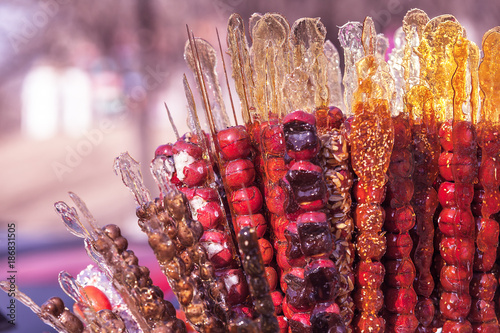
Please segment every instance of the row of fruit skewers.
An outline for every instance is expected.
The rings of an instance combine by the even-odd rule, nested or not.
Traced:
[[[116,160],[115,168],[136,198],[139,223],[188,320],[197,331],[331,332],[336,331],[377,332],[429,332],[442,326],[444,332],[498,332],[497,301],[498,270],[496,263],[499,229],[495,215],[500,209],[499,128],[496,57],[500,51],[500,29],[491,29],[483,38],[484,58],[479,67],[479,48],[466,39],[463,27],[449,14],[430,19],[420,10],[409,11],[388,64],[384,58],[386,40],[376,33],[370,17],[363,24],[351,22],[339,29],[345,56],[344,95],[348,118],[334,105],[341,106],[339,65],[324,55],[332,53],[324,27],[318,19],[299,19],[292,27],[278,14],[253,15],[250,22],[253,45],[248,45],[241,17],[233,14],[228,23],[228,43],[236,89],[241,103],[244,125],[229,127],[215,68],[215,50],[205,41],[190,35],[184,55],[194,74],[211,134],[203,132],[186,77],[184,83],[192,132],[158,148],[150,168],[160,188],[160,198],[153,200],[144,185],[137,163],[125,153]],[[179,332],[187,330],[157,287],[152,286],[147,269],[139,265],[116,226],[98,227],[80,199],[71,195],[92,227],[91,233],[81,226],[75,211],[62,202],[55,206],[72,232],[85,239],[89,253],[105,273],[129,310],[128,320],[94,307],[83,287],[64,273],[59,280],[77,302],[81,320],[66,310],[59,299],[50,299],[39,314],[62,332],[100,331]],[[432,221],[438,202],[441,206],[436,226]],[[479,112],[479,85],[482,93],[482,104]]]

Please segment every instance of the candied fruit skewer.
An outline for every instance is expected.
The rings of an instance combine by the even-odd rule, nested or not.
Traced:
[[[249,134],[244,126],[236,126],[217,130],[214,125],[210,127],[215,141],[217,160],[233,219],[234,228],[237,233],[243,226],[249,225],[253,226],[266,225],[263,213],[263,197],[255,182],[255,167],[251,157],[252,150]],[[277,286],[277,274],[274,268],[270,265],[273,258],[273,249],[271,243],[266,239],[262,237],[266,230],[262,227],[259,240],[259,244],[266,268],[266,273],[273,291]],[[194,62],[200,63],[196,74],[200,85],[204,86],[204,82],[200,80],[199,69],[203,69],[205,64],[201,63],[196,41],[190,38],[190,46],[195,50],[190,53],[186,53],[186,57],[195,56]],[[205,99],[205,110],[210,123],[214,124],[212,111],[209,107],[209,102]],[[209,97],[205,94],[204,99]]]
[[[411,127],[414,151],[414,171],[413,175],[414,185],[414,194],[412,200],[412,204],[416,219],[416,225],[414,229],[415,240],[413,258],[416,270],[416,278],[414,284],[414,288],[419,298],[415,313],[419,322],[418,330],[422,332],[430,330],[436,309],[431,296],[434,290],[435,283],[431,272],[432,260],[434,252],[434,225],[433,216],[438,205],[438,195],[433,185],[438,174],[438,160],[441,149],[437,134],[437,126],[433,106],[433,97],[429,89],[423,85],[416,85],[411,88],[405,96],[405,106],[409,111],[412,123]]]
[[[280,332],[280,327],[275,312],[272,298],[270,294],[271,289],[269,285],[265,266],[261,254],[259,242],[255,228],[246,226],[241,229],[238,235],[238,241],[244,269],[247,276],[250,292],[257,315],[257,330],[260,332]]]
[[[224,287],[217,283],[205,289],[198,288],[204,285],[204,278],[209,281],[213,270],[205,251],[198,242],[204,229],[199,222],[190,220],[186,199],[180,192],[173,189],[167,193],[163,200],[152,201],[150,193],[144,186],[139,164],[125,153],[115,159],[115,172],[120,174],[124,183],[132,192],[138,205],[136,213],[139,219],[138,223],[141,228],[148,236],[148,242],[153,250],[162,270],[165,275],[185,314],[187,319],[200,332],[215,331],[224,331],[225,316],[220,309],[220,306],[213,301],[212,296],[216,298],[220,295],[216,292]],[[201,266],[194,263],[201,262]]]
[[[80,319],[67,308],[65,306],[61,298],[57,297],[53,297],[48,300],[40,307],[30,298],[15,286],[15,298],[26,306],[42,320],[46,324],[61,333],[90,333],[90,331],[84,328],[84,325]],[[0,288],[6,293],[10,293],[11,285],[9,281],[0,281]]]
[[[351,215],[351,208],[352,204],[350,192],[353,184],[353,176],[349,166],[350,155],[347,140],[348,135],[344,124],[345,118],[341,110],[336,107],[315,110],[319,137],[322,144],[320,155],[321,164],[323,168],[328,192],[327,208],[330,212],[331,224],[334,235],[334,249],[332,256],[339,271],[339,289],[336,302],[340,307],[340,315],[350,331],[355,308],[351,293],[354,289],[355,281],[353,271],[353,267],[355,256],[355,248],[352,240],[354,228],[354,224]],[[327,115],[320,115],[323,111]]]
[[[88,254],[106,274],[130,311],[133,319],[137,324],[139,329],[147,333],[155,326],[164,325],[179,325],[183,324],[175,317],[175,312],[172,304],[163,299],[163,293],[157,286],[153,285],[149,275],[149,271],[146,267],[138,265],[138,260],[133,251],[127,249],[128,245],[127,239],[122,236],[119,226],[111,224],[98,228],[95,222],[90,223],[93,228],[91,232],[85,230],[75,210],[63,202],[57,202],[54,207],[72,233],[80,237],[85,236],[85,246]],[[94,221],[83,201],[76,194],[70,193],[72,198],[89,221]]]
[[[286,153],[291,159],[290,167],[283,179],[288,196],[285,211],[290,222],[285,230],[285,236],[287,240],[287,247],[283,262],[289,267],[282,273],[282,287],[286,295],[283,304],[283,311],[288,320],[291,332],[301,332],[308,330],[323,329],[327,331],[331,329],[345,329],[345,325],[339,314],[340,310],[338,305],[334,301],[336,297],[338,278],[338,271],[334,263],[329,257],[333,249],[333,237],[327,215],[322,211],[325,207],[327,198],[326,186],[322,168],[310,161],[316,159],[321,145],[316,132],[314,115],[301,111],[296,111],[286,116],[283,120],[283,128],[286,145]]]
[[[393,96],[391,110],[394,133],[394,143],[388,171],[387,196],[384,203],[385,215],[384,228],[386,232],[387,249],[384,259],[386,274],[384,287],[386,331],[391,332],[397,332],[399,327],[405,327],[408,332],[414,332],[418,326],[418,321],[415,315],[415,308],[417,301],[417,295],[413,286],[416,270],[412,259],[410,255],[413,249],[413,241],[409,231],[415,226],[415,214],[410,203],[414,192],[414,184],[412,179],[414,158],[411,145],[412,137],[408,109],[404,109],[404,74],[403,59],[405,43],[405,35],[403,29],[399,27],[394,36],[395,47],[390,55],[388,62],[395,84],[395,92]]]
[[[355,269],[357,290],[354,295],[354,301],[359,312],[354,320],[354,330],[359,333],[368,330],[374,332],[382,332],[385,328],[385,321],[379,314],[383,306],[384,297],[381,288],[385,273],[385,269],[380,261],[386,250],[386,239],[382,231],[384,211],[381,205],[384,199],[387,180],[387,172],[394,140],[394,133],[390,111],[390,100],[392,96],[394,83],[387,64],[381,59],[374,55],[375,39],[373,21],[368,17],[363,24],[363,44],[364,50],[367,55],[356,63],[356,68],[359,79],[359,88],[355,91],[352,109],[354,116],[352,121],[350,134],[352,167],[359,180],[354,189],[354,193],[358,203],[354,215],[354,219],[358,232],[356,240],[356,251],[360,261]]]
[[[478,202],[473,204],[476,217],[476,250],[474,264],[474,274],[471,281],[470,288],[472,300],[471,311],[469,316],[474,332],[493,331],[498,331],[498,319],[495,309],[494,295],[498,286],[498,282],[493,270],[497,254],[499,235],[499,225],[492,215],[500,212],[500,194],[499,190],[500,182],[500,121],[497,101],[498,81],[497,77],[500,72],[497,59],[500,49],[500,27],[496,27],[486,32],[482,41],[484,57],[479,68],[479,80],[483,97],[480,119],[477,129],[478,142],[481,149],[481,158],[478,176],[479,182],[474,198]]]

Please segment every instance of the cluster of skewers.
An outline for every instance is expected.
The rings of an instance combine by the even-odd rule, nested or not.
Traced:
[[[155,200],[143,183],[139,164],[125,152],[115,160],[115,169],[136,198],[138,221],[190,325],[176,318],[176,311],[150,279],[148,268],[141,266],[116,225],[99,227],[79,197],[69,194],[91,228],[86,230],[75,209],[59,201],[55,207],[70,231],[85,240],[86,250],[99,268],[87,271],[75,279],[63,271],[59,277],[62,288],[75,300],[75,315],[67,309],[59,298],[52,298],[39,308],[19,291],[20,298],[46,322],[62,332],[184,332],[191,327],[201,332],[435,332],[500,332],[497,251],[499,236],[498,213],[500,209],[500,96],[500,27],[492,29],[483,36],[483,59],[477,46],[466,38],[465,30],[451,14],[430,19],[420,9],[409,10],[395,36],[395,46],[386,62],[387,38],[376,32],[371,18],[342,25],[339,34],[346,65],[342,81],[337,53],[319,19],[301,18],[291,26],[280,14],[253,15],[250,20],[251,47],[246,37],[243,20],[236,13],[229,18],[227,35],[228,51],[244,124],[239,126],[231,97],[235,126],[230,125],[216,71],[217,52],[209,43],[189,32],[184,54],[202,98],[203,114],[198,112],[188,80],[184,77],[190,132],[180,137],[172,122],[178,141],[158,147],[150,168],[161,192]],[[219,40],[220,55],[228,83],[225,60]]]

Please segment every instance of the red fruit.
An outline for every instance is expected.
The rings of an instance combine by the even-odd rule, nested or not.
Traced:
[[[386,288],[384,296],[385,300],[385,304],[388,311],[395,313],[402,314],[410,314],[414,311],[417,301],[417,296],[413,288]]]
[[[266,196],[266,204],[269,211],[274,214],[279,215],[284,215],[285,211],[285,203],[288,197],[286,192],[280,185],[276,184],[271,188]]]
[[[195,160],[199,160],[202,159],[203,152],[201,148],[197,145],[181,140],[178,140],[173,146],[172,153],[173,151],[174,156],[180,154],[184,153],[187,154]]]
[[[415,309],[415,313],[418,320],[423,326],[428,326],[432,323],[435,313],[435,309],[436,311],[434,304],[432,300],[428,298],[423,298],[417,302]]]
[[[267,160],[266,167],[266,175],[271,183],[276,183],[282,178],[285,176],[288,169],[287,167],[284,159],[280,157],[275,157],[277,158],[271,158]]]
[[[253,214],[251,215],[241,215],[237,216],[235,221],[236,233],[238,234],[242,228],[246,227],[250,227],[255,228],[256,232],[258,238],[262,238],[267,230],[267,223],[264,216],[261,214]]]
[[[373,262],[361,261],[356,268],[356,276],[357,282],[360,287],[364,287],[372,289],[376,289],[380,287],[384,280],[384,276],[386,271],[384,266],[379,262]]]
[[[389,175],[392,177],[396,176],[398,177],[405,178],[411,176],[413,169],[413,162],[411,152],[407,150],[393,150],[389,167]]]
[[[499,235],[500,231],[498,222],[492,219],[481,218],[477,221],[477,225],[478,233],[477,232],[476,242],[478,250],[484,252],[490,249],[498,247]]]
[[[272,155],[277,155],[279,156],[283,154],[285,150],[285,140],[282,125],[268,125],[262,129],[262,133],[261,142],[263,148],[263,152]]]
[[[312,296],[312,286],[308,285],[304,277],[304,269],[302,268],[294,267],[289,271],[285,274],[284,279],[287,284],[286,294],[286,298],[288,306],[294,312],[305,311],[309,311],[313,307]]]
[[[440,143],[444,150],[449,152],[453,150],[452,131],[452,123],[449,119],[441,125],[438,132]]]
[[[248,215],[256,213],[261,209],[263,204],[263,200],[262,195],[259,189],[255,185],[247,188],[242,188],[231,193],[230,200],[233,208],[236,215]]]
[[[440,154],[438,162],[440,174],[444,179],[448,181],[452,181],[454,180],[453,176],[452,167],[451,166],[453,157],[453,153],[445,152],[444,152]]]
[[[426,274],[425,273],[418,276],[417,276],[414,284],[414,288],[417,293],[422,296],[426,297],[430,297],[434,289],[435,284],[432,276],[430,273]],[[432,259],[428,260],[432,262]]]
[[[186,186],[190,187],[199,186],[203,184],[206,180],[207,176],[207,165],[206,161],[202,160],[198,160],[188,165],[183,168],[182,172],[184,176],[183,179],[179,178]],[[176,175],[179,176],[179,174]]]
[[[258,239],[259,248],[261,253],[264,264],[264,265],[268,265],[271,263],[273,256],[273,248],[270,242],[264,238],[259,238],[261,239]]]
[[[217,191],[216,190],[209,187],[206,187],[202,188],[181,188],[182,192],[186,195],[187,199],[190,201],[198,197],[205,201],[214,201],[219,200],[219,196]]]
[[[500,167],[499,163],[492,158],[484,158],[483,156],[479,170],[479,181],[483,187],[487,188],[496,189],[500,186]]]
[[[291,332],[295,332],[312,333],[312,328],[310,320],[311,316],[307,313],[295,313],[289,320],[289,329]]]
[[[453,142],[455,149],[475,149],[476,145],[476,134],[472,124],[470,122],[460,121],[455,121],[453,124],[453,128],[452,132]]]
[[[466,318],[470,311],[471,305],[471,300],[470,296],[466,293],[462,293],[458,294],[453,292],[442,292],[441,296],[439,308],[442,314],[446,319],[458,321],[458,320]]]
[[[385,256],[389,259],[402,259],[410,256],[411,251],[413,246],[413,241],[408,233],[401,234],[397,234],[387,233],[386,236],[387,244],[387,248]]]
[[[387,318],[387,324],[386,322],[388,332],[409,333],[413,333],[418,328],[419,322],[414,314],[389,314]]]
[[[382,230],[383,224],[384,226],[385,213],[384,209],[378,204],[372,203],[368,203],[366,204],[359,204],[356,208],[354,216],[354,220],[358,229],[363,231],[376,233]]]
[[[287,244],[285,243],[281,243],[278,247],[276,256],[276,260],[278,265],[283,271],[287,271],[291,269],[292,267],[288,259],[287,252]],[[281,285],[283,292],[286,292],[286,283],[284,287],[283,284]],[[282,277],[283,279],[283,274]]]
[[[236,126],[217,132],[217,141],[222,155],[225,160],[228,161],[240,158],[244,158],[249,156],[251,152],[251,145],[249,136],[246,130],[243,126]]]
[[[416,270],[410,258],[406,258],[402,260],[389,260],[385,262],[386,272],[385,278],[385,282],[389,287],[396,288],[406,288],[411,287],[414,281],[416,273]]]
[[[313,299],[317,302],[324,302],[333,301],[337,294],[338,285],[338,272],[334,263],[328,259],[315,259],[308,263],[305,269],[305,278],[308,284],[312,285],[313,293]]]
[[[95,311],[97,312],[104,309],[111,310],[112,307],[106,295],[98,288],[91,285],[83,287],[84,293],[82,296],[85,303],[87,303],[94,308]]]
[[[280,332],[281,333],[287,333],[288,331],[288,322],[285,317],[286,316],[277,316]]]
[[[228,162],[225,167],[225,171],[226,183],[229,187],[234,188],[248,187],[254,182],[255,178],[255,170],[254,165],[251,160],[247,159],[237,159]]]
[[[479,129],[478,135],[479,139],[479,143],[482,149],[484,154],[488,156],[495,157],[500,153],[500,132],[498,126],[495,128],[489,123],[487,127],[483,125]]]
[[[474,233],[475,226],[474,225],[474,218],[470,210],[462,210],[452,207],[454,208],[444,208],[439,215],[438,222],[439,230],[447,237],[471,237]]]
[[[494,299],[495,292],[498,286],[498,282],[493,273],[475,273],[472,278],[470,285],[470,292],[472,297],[478,298],[487,301],[493,301]]]
[[[286,241],[285,235],[285,231],[287,226],[290,222],[284,215],[279,216],[273,214],[271,218],[271,223],[275,237],[278,242],[282,242]]]
[[[473,331],[471,323],[468,321],[447,321],[443,324],[442,328],[442,332],[453,333],[472,333]]]
[[[457,206],[455,198],[455,183],[448,182],[444,182],[439,186],[438,195],[439,203],[444,207],[455,207]]]
[[[404,206],[408,204],[411,200],[414,194],[414,186],[412,178],[395,178],[391,176],[390,182],[387,187],[387,197],[386,199],[389,203],[391,207],[396,208]]]
[[[370,312],[365,312],[354,319],[353,323],[353,328],[355,333],[362,333],[366,332],[375,333],[381,333],[385,332],[385,321],[382,317],[377,315]]]
[[[297,222],[298,224],[303,223],[322,222],[327,222],[327,217],[325,213],[321,212],[307,212],[302,214],[297,218]]]
[[[227,301],[232,305],[240,304],[244,302],[248,295],[248,287],[244,273],[241,269],[227,269],[225,270],[219,270],[215,273],[217,278],[223,280],[226,287],[227,293]]]
[[[477,176],[477,160],[475,156],[471,156],[462,154],[456,151],[453,155],[451,162],[451,167],[454,181],[461,183],[472,183]]]
[[[173,148],[172,144],[163,144],[165,145],[160,145],[155,151],[155,157],[163,155],[164,156],[170,157],[173,156]]]
[[[374,312],[376,313],[381,310],[384,304],[384,296],[383,292],[379,289],[364,288],[360,288],[354,292],[353,299],[357,309],[364,312]]]
[[[440,243],[440,251],[442,259],[449,265],[464,267],[468,267],[472,264],[474,257],[474,252],[475,246],[473,240],[468,238],[458,238],[444,237]]]
[[[372,260],[379,261],[385,253],[387,247],[386,240],[385,236],[380,234],[368,232],[362,232],[358,237],[358,242],[356,245],[360,259],[363,261],[368,260]]]
[[[333,242],[332,235],[330,231],[330,224],[327,222],[309,222],[307,223],[297,223],[297,228],[300,241],[300,245],[301,249],[305,256],[321,256],[330,253],[333,249]]]
[[[371,203],[379,203],[379,204],[383,202],[385,198],[385,187],[379,188],[374,188],[362,182],[359,182],[354,185],[353,193],[357,200],[358,204]]]
[[[231,250],[228,243],[227,235],[223,231],[215,230],[209,230],[205,231],[199,241],[206,250],[209,260],[211,261],[215,268],[223,268],[229,266],[233,259]]]
[[[265,272],[266,278],[269,284],[270,288],[271,291],[275,290],[277,286],[278,276],[276,271],[273,267],[269,266],[266,266],[265,268]]]
[[[219,202],[208,202],[200,208],[196,210],[197,214],[197,219],[203,226],[204,230],[213,229],[217,227],[222,220],[223,216],[224,216]]]
[[[497,249],[495,248],[491,248],[484,252],[482,252],[476,249],[475,254],[474,262],[474,266],[473,266],[475,271],[486,272],[490,271],[493,267],[495,263],[497,256]]]
[[[282,123],[286,124],[293,121],[297,121],[304,122],[311,125],[315,125],[316,124],[316,120],[314,115],[305,112],[300,110],[298,110],[288,114],[288,115],[283,118]]]
[[[414,227],[415,223],[415,214],[411,205],[407,205],[400,208],[395,209],[391,208],[386,208],[385,211],[386,216],[385,221],[384,227],[388,232],[397,233],[404,233],[408,231]]]
[[[468,293],[469,289],[469,285],[472,277],[472,270],[470,269],[458,268],[454,266],[444,266],[441,271],[440,275],[440,279],[442,287],[445,291],[451,292],[464,293]]]
[[[471,310],[468,319],[473,323],[487,322],[492,321],[497,319],[495,312],[495,303],[486,301],[481,299],[472,299]]]

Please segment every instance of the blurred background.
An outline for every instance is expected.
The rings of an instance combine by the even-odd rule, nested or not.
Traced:
[[[166,0],[1,0],[0,8],[0,280],[6,279],[6,255],[7,224],[16,223],[16,281],[39,305],[53,295],[63,295],[57,284],[57,274],[64,269],[74,276],[89,263],[80,240],[68,233],[53,209],[53,203],[60,200],[69,201],[68,190],[77,193],[87,204],[100,224],[114,223],[119,225],[143,264],[149,266],[157,284],[168,288],[136,223],[135,206],[132,196],[113,172],[113,158],[126,150],[141,163],[146,183],[154,195],[158,193],[148,169],[156,146],[175,140],[162,102],[168,104],[180,133],[187,131],[185,116],[186,105],[182,84],[182,74],[186,73],[192,83],[192,76],[183,60],[187,23],[196,36],[205,38],[215,46],[217,42],[215,28],[219,29],[224,49],[227,18],[235,11],[247,20],[253,12],[280,12],[292,23],[300,17],[320,17],[328,30],[327,37],[338,47],[342,62],[343,54],[337,39],[338,27],[349,21],[362,21],[366,15],[372,16],[377,30],[391,38],[408,10],[415,7],[425,10],[430,18],[442,14],[453,14],[467,30],[468,37],[479,45],[483,34],[499,23],[500,9],[499,1],[391,0],[378,1],[360,0],[337,1],[245,0],[180,1]],[[42,332],[51,330],[17,302],[16,328],[11,332]],[[0,315],[6,315],[7,296],[0,292]],[[11,327],[0,324],[0,331]],[[69,308],[73,303],[66,297]]]

